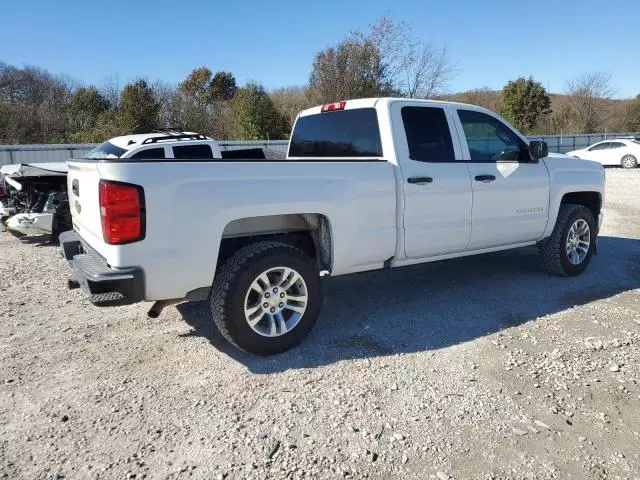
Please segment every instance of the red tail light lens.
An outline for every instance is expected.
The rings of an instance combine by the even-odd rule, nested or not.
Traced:
[[[321,107],[321,112],[326,112],[344,110],[344,109],[346,105],[346,101],[342,101],[338,102],[329,104],[326,104]]]
[[[119,244],[135,242],[144,238],[145,232],[145,218],[144,195],[142,187],[134,185],[110,181],[100,181],[99,192],[103,237],[107,244]]]

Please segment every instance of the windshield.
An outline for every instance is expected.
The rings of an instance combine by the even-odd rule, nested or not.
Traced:
[[[109,142],[104,142],[87,153],[84,158],[91,159],[107,159],[120,158],[127,150],[116,146]]]

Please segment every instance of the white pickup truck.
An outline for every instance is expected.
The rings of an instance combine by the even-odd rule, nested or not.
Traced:
[[[593,162],[549,154],[545,143],[528,140],[496,114],[472,105],[409,99],[379,98],[340,102],[302,111],[294,125],[287,158],[226,158],[213,141],[197,135],[166,133],[115,138],[99,147],[85,159],[69,160],[68,189],[74,229],[59,238],[73,269],[70,288],[81,286],[93,303],[101,306],[155,300],[149,315],[156,317],[165,305],[191,300],[209,300],[215,323],[228,340],[242,349],[260,355],[276,354],[297,345],[311,329],[319,316],[322,299],[320,274],[338,275],[403,266],[513,248],[538,245],[543,266],[557,275],[577,275],[586,268],[594,254],[601,220],[605,180],[603,166]]]

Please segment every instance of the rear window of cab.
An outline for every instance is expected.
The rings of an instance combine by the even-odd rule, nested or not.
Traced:
[[[379,157],[383,156],[377,113],[374,108],[363,108],[359,109],[333,111],[300,117],[296,122],[290,143],[288,157],[345,157],[349,158],[356,157],[364,158]]]

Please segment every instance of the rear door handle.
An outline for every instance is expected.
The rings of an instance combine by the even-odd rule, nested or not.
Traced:
[[[479,175],[475,176],[475,178],[476,181],[488,183],[496,180],[496,177],[493,175]]]
[[[433,181],[432,177],[410,177],[406,180],[411,184],[423,185],[425,184],[432,183]]]

